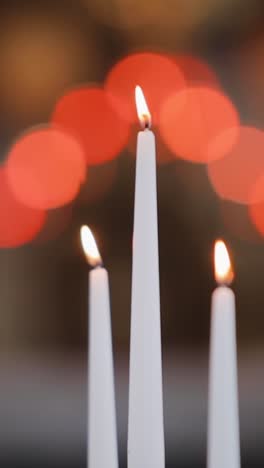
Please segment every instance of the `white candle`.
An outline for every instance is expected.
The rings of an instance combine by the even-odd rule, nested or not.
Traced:
[[[133,246],[131,328],[130,345],[129,407],[128,426],[128,468],[165,468],[162,381],[161,338],[160,323],[159,268],[158,245],[157,209],[155,140],[154,135],[149,129],[150,125],[150,115],[141,89],[136,87],[136,101],[140,120],[144,130],[138,133],[136,169]]]
[[[81,227],[81,237],[83,248],[89,264],[94,267],[89,276],[89,355],[88,378],[88,448],[87,459],[89,468],[118,468],[118,458],[116,424],[115,401],[113,367],[111,327],[108,275],[106,269],[102,267],[102,261],[94,239],[91,232],[87,226]]]
[[[237,367],[236,336],[235,297],[233,291],[226,285],[232,281],[233,275],[230,261],[225,245],[222,241],[217,241],[215,245],[215,273],[216,279],[220,286],[215,289],[212,298],[209,377],[208,435],[207,458],[207,468],[240,468],[240,461],[239,420],[238,400]]]

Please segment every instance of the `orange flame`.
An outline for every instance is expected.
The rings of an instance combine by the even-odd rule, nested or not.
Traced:
[[[142,128],[146,129],[151,127],[151,115],[145,98],[142,90],[140,86],[136,86],[135,91],[135,96],[137,112],[139,120],[141,124]]]
[[[234,277],[234,275],[229,255],[225,244],[222,240],[218,240],[215,242],[214,253],[214,258],[215,278],[218,284],[230,284]]]
[[[93,268],[102,264],[102,259],[93,235],[89,227],[85,225],[81,227],[80,232],[81,241],[84,252],[88,262]]]

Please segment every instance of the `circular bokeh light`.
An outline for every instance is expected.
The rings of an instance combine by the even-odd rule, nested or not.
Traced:
[[[41,229],[45,221],[46,216],[45,211],[32,208],[24,205],[15,197],[9,185],[5,168],[0,168],[0,248],[8,248],[17,247],[33,240]]]
[[[135,122],[138,120],[135,106],[135,88],[138,84],[142,89],[148,103],[154,125],[159,124],[160,113],[161,107],[165,100],[174,92],[184,87],[185,83],[183,75],[174,60],[165,55],[154,53],[143,52],[129,55],[116,63],[110,71],[105,82],[105,88],[119,114],[130,122]]]
[[[203,87],[189,87],[169,97],[163,106],[161,114],[160,129],[164,140],[172,152],[183,159],[198,163],[205,163],[223,156],[231,149],[237,139],[239,120],[238,113],[229,99],[219,91],[214,89]],[[224,141],[221,146],[212,147],[211,142],[217,135],[232,126],[233,130]]]
[[[120,153],[128,141],[130,128],[127,122],[116,112],[104,90],[99,88],[90,88],[86,87],[73,90],[63,96],[57,103],[52,117],[52,121],[72,134],[79,139],[85,150],[87,164],[92,165],[100,164],[113,159]]]
[[[44,128],[35,129],[21,136],[12,147],[8,155],[7,164],[7,171],[10,185],[16,197],[23,203],[34,208],[45,209],[57,208],[66,204],[73,200],[79,192],[80,185],[84,180],[86,169],[84,158],[83,149],[73,137],[59,130],[52,127],[42,127]]]
[[[255,201],[260,201],[264,194],[264,189],[260,184],[255,188],[254,199],[252,194],[259,176],[264,173],[264,132],[252,127],[240,127],[239,135],[235,144],[230,152],[224,158],[211,162],[208,166],[208,175],[214,189],[221,198],[245,204]],[[232,130],[228,130],[218,137],[214,145],[216,147],[225,144],[225,139],[229,140]]]

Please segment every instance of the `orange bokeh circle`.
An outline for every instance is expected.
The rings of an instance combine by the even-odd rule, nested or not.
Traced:
[[[33,240],[35,236],[39,233],[43,226],[46,218],[46,214],[44,210],[38,210],[24,205],[15,197],[9,185],[5,168],[0,168],[0,248],[8,248],[17,247]]]
[[[161,107],[165,100],[174,92],[185,87],[185,81],[182,73],[176,63],[172,58],[165,55],[156,53],[143,52],[141,53],[135,53],[127,56],[115,64],[109,72],[105,82],[105,88],[119,114],[128,121],[132,123],[138,121],[135,105],[135,88],[138,84],[142,89],[148,103],[154,125],[158,125]]]
[[[103,163],[113,159],[120,153],[128,141],[130,128],[128,124],[116,111],[112,105],[110,100],[104,90],[99,88],[86,87],[72,90],[59,99],[55,107],[52,117],[52,121],[74,135],[84,147],[87,165],[95,165]]]
[[[161,114],[160,127],[161,133],[166,143],[172,152],[183,159],[198,163],[205,163],[213,159],[220,158],[230,150],[237,138],[239,119],[237,111],[229,99],[218,90],[205,87],[189,87],[169,97],[163,106]],[[211,142],[217,135],[230,127],[235,130],[225,140],[222,146],[215,147],[211,146]]]
[[[10,185],[16,197],[23,203],[29,206],[40,209],[48,209],[60,207],[68,203],[74,199],[79,191],[80,185],[83,181],[85,177],[86,168],[82,146],[71,136],[55,128],[49,126],[31,130],[19,138],[12,147],[8,154],[7,165],[7,172]]]
[[[260,185],[257,186],[257,190],[252,194],[260,175],[264,173],[264,132],[255,128],[254,127],[240,127],[238,139],[230,152],[224,158],[211,162],[208,166],[208,175],[211,183],[214,189],[221,198],[246,204],[256,201],[260,201],[264,195],[264,188]],[[229,137],[230,130],[217,137],[218,143],[215,145],[222,145],[225,139]]]

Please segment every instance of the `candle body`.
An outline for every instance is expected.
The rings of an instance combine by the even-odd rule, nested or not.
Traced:
[[[239,419],[238,400],[237,369],[236,334],[235,299],[233,291],[227,287],[222,286],[217,288],[213,293],[212,299],[211,322],[210,352],[209,373],[209,393],[208,428],[207,468],[240,468],[240,462]]]
[[[88,379],[88,468],[118,468],[118,462],[116,423],[115,400],[112,348],[111,325],[109,295],[108,275],[106,269],[98,267],[90,272],[89,279],[90,286],[89,303],[89,356]]]
[[[129,408],[128,427],[128,468],[165,468],[162,382],[161,338],[160,323],[159,269],[158,246],[156,171],[155,139],[151,130],[138,133],[134,218],[132,277],[131,331],[130,342]]]

